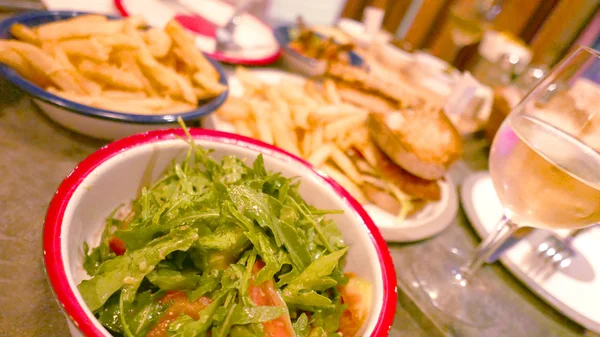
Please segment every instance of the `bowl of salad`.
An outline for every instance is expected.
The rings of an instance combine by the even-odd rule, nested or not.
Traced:
[[[44,226],[44,262],[48,278],[57,300],[66,313],[72,336],[271,336],[275,337],[298,336],[387,336],[394,317],[397,297],[395,272],[387,246],[376,227],[358,202],[337,184],[302,160],[277,148],[249,138],[213,130],[189,129],[178,129],[153,131],[118,140],[100,149],[80,163],[61,184],[49,206]]]

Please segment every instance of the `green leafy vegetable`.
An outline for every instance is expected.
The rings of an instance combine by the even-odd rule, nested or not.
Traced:
[[[262,337],[269,334],[267,321],[286,322],[289,333],[298,337],[329,336],[338,331],[341,314],[346,308],[336,287],[347,282],[342,269],[343,259],[348,250],[336,225],[327,215],[340,212],[335,210],[321,210],[307,204],[298,192],[299,181],[266,170],[263,156],[259,155],[250,166],[235,156],[226,156],[218,161],[210,157],[211,151],[196,145],[185,127],[190,147],[183,162],[174,162],[157,182],[142,189],[137,199],[131,202],[131,212],[124,221],[110,213],[99,245],[92,250],[84,243],[85,260],[84,266],[91,278],[80,283],[78,288],[87,305],[106,328],[118,336],[144,336],[160,328],[166,336],[181,337],[211,336],[216,337]],[[111,251],[110,240],[115,237],[123,241],[126,247],[125,253],[119,256]],[[170,292],[179,292],[176,304],[162,300]],[[263,292],[259,286],[268,281],[269,290]]]

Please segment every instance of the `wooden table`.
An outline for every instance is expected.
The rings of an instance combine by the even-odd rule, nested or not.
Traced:
[[[27,96],[0,78],[0,337],[45,336],[69,336],[65,318],[55,301],[45,276],[42,260],[42,227],[47,205],[62,179],[82,160],[105,143],[72,133],[55,124],[44,116]],[[434,239],[412,244],[390,244],[399,282],[400,299],[391,336],[558,336],[583,336],[585,331],[539,300],[498,264],[482,269],[481,276],[487,278],[497,296],[494,303],[502,313],[497,325],[485,330],[472,329],[451,323],[430,307],[418,291],[412,289],[410,268],[415,250],[427,245],[442,243],[472,250],[477,240],[461,211],[453,224]],[[458,182],[472,170],[485,168],[487,160],[480,141],[468,141],[466,145],[466,154],[463,162],[453,169],[453,175]]]

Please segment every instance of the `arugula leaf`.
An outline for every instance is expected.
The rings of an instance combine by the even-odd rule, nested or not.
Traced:
[[[220,272],[216,270],[211,273],[205,273],[198,282],[199,286],[195,289],[189,292],[188,293],[188,297],[191,302],[195,301],[206,294],[211,292],[215,290],[220,284]]]
[[[185,270],[181,271],[168,268],[159,268],[161,269],[156,269],[146,275],[148,280],[162,290],[190,290],[195,288],[204,279],[193,270]]]
[[[199,313],[199,319],[195,320],[187,315],[182,315],[169,325],[167,332],[167,337],[192,337],[201,336],[207,332],[212,324],[213,317],[216,311],[221,305],[227,293],[225,292],[217,296],[211,304],[210,304]]]
[[[103,306],[97,311],[96,316],[102,325],[114,332],[123,333],[123,327],[120,320],[119,294],[115,294],[109,298]]]
[[[260,323],[270,321],[279,317],[286,313],[286,309],[281,306],[238,306],[233,313],[231,320],[232,324],[243,325],[253,323]]]
[[[135,297],[135,292],[145,276],[154,269],[154,267],[170,253],[177,250],[187,250],[198,238],[197,229],[176,229],[170,233],[149,243],[145,248],[131,252],[127,252],[123,255],[114,258],[105,262],[100,266],[96,275],[89,280],[82,281],[78,288],[85,302],[92,311],[99,309],[113,293],[114,293],[123,287],[124,297],[127,302],[132,302]]]
[[[128,326],[133,335],[138,336],[145,336],[150,329],[154,324],[167,310],[169,306],[156,300],[164,295],[160,292],[152,295],[149,290],[145,292],[139,293],[132,305],[128,313]]]
[[[332,302],[329,298],[316,292],[321,291],[337,286],[337,282],[329,276],[338,265],[340,260],[346,253],[348,248],[344,248],[328,255],[321,256],[292,281],[288,285],[283,291],[283,295],[286,302],[289,303],[302,306],[321,307],[329,306]]]
[[[210,234],[206,235],[200,237],[197,244],[204,249],[208,250],[212,249],[213,250],[229,251],[239,253],[245,247],[248,242],[247,238],[239,227],[228,226],[226,225],[222,225],[217,228],[215,232]]]
[[[304,270],[300,275],[291,282],[289,284],[286,288],[290,290],[295,289],[299,290],[304,289],[325,290],[334,286],[328,283],[335,282],[336,281],[328,277],[338,265],[341,259],[347,252],[348,248],[347,247],[330,254],[322,256],[311,263],[309,267]]]
[[[329,337],[326,331],[321,327],[316,327],[310,330],[308,337]]]
[[[262,153],[257,156],[257,157],[253,163],[253,167],[254,175],[259,178],[264,178],[267,176],[267,172],[264,165],[264,159]]]
[[[233,337],[259,337],[251,331],[248,327],[244,326],[236,325],[237,326],[233,326],[230,332],[230,336]]]
[[[87,273],[91,276],[95,275],[99,267],[105,261],[113,258],[116,256],[110,249],[109,242],[113,231],[117,228],[122,227],[122,221],[113,218],[115,214],[122,206],[122,204],[112,211],[108,218],[98,246],[90,251],[88,244],[84,241],[84,252],[85,256],[83,266]]]
[[[228,187],[229,194],[238,211],[247,217],[255,221],[263,228],[270,228],[275,238],[275,242],[278,247],[285,246],[292,262],[297,269],[304,270],[312,260],[312,259],[306,247],[306,243],[293,224],[288,223],[281,221],[276,217],[277,213],[276,208],[280,209],[284,206],[278,200],[266,194],[260,193],[242,185]]]
[[[306,314],[302,313],[295,322],[292,323],[292,326],[296,335],[296,337],[308,337],[309,331],[310,333],[310,327],[308,318]]]

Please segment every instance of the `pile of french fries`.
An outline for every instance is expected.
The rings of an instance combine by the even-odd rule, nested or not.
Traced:
[[[15,24],[10,28],[11,34],[18,40],[0,40],[0,62],[6,64],[28,80],[56,95],[86,105],[108,110],[140,114],[159,114],[185,112],[195,109],[200,101],[217,96],[227,89],[219,81],[219,74],[212,65],[195,46],[193,36],[175,21],[169,22],[164,29],[147,28],[145,22],[139,17],[111,20],[101,15],[82,15],[71,19],[53,22],[34,27]]]
[[[329,175],[347,190],[362,204],[367,201],[360,187],[365,179],[370,178],[362,172],[375,172],[376,162],[366,123],[369,112],[342,100],[333,81],[325,80],[321,85],[309,80],[304,84],[286,81],[273,85],[265,83],[249,70],[239,67],[235,73],[244,88],[243,97],[229,97],[227,101],[217,112],[219,119],[232,123],[238,133],[279,147],[306,160]],[[358,167],[351,158],[348,151],[354,148],[359,150],[364,156],[366,167]]]

